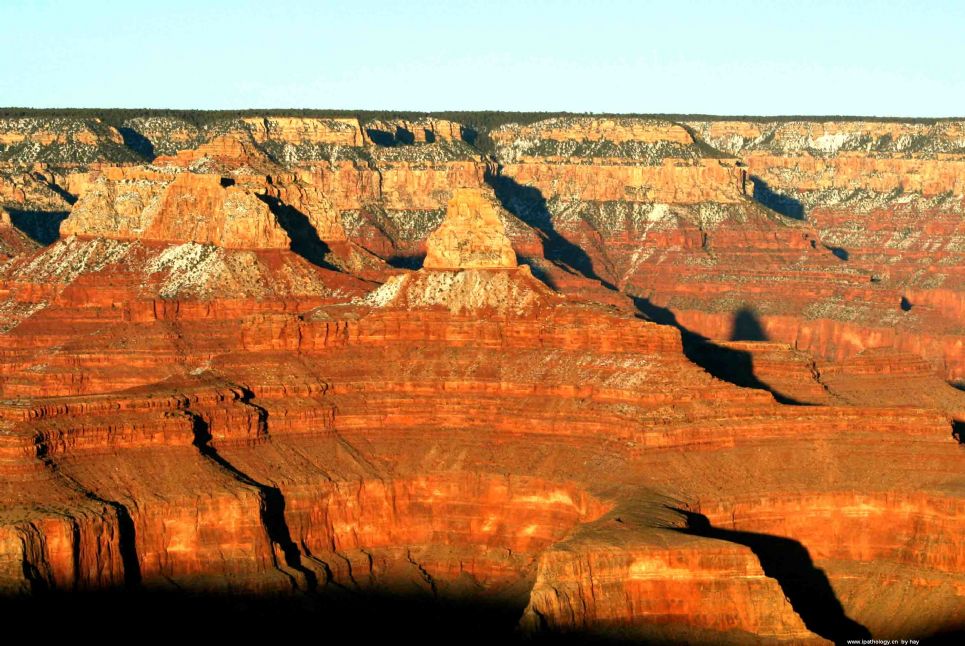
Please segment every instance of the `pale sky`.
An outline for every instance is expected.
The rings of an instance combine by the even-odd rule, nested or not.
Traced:
[[[314,2],[306,0],[104,2],[0,0],[0,106],[206,109],[297,108],[431,110],[481,110],[791,115],[965,116],[965,2],[769,1],[540,1]]]

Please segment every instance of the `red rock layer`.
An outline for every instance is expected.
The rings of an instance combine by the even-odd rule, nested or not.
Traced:
[[[293,594],[300,601],[350,589],[517,602],[523,629],[719,642],[839,640],[850,636],[904,637],[953,628],[965,605],[965,552],[953,538],[965,529],[963,455],[952,433],[963,393],[940,383],[935,363],[954,375],[961,337],[941,320],[958,312],[955,295],[917,294],[906,309],[895,285],[847,267],[810,223],[781,217],[745,196],[741,166],[709,157],[685,128],[666,123],[592,119],[548,123],[495,136],[503,155],[516,155],[502,169],[465,156],[457,137],[380,148],[358,124],[275,119],[235,122],[190,152],[170,155],[153,167],[102,168],[74,178],[78,200],[66,229],[75,236],[17,255],[0,267],[0,589],[9,594],[130,588]],[[451,199],[455,208],[426,251],[448,262],[413,272],[388,270],[369,255],[420,253]],[[231,196],[244,200],[256,225],[232,228]],[[923,355],[857,351],[895,339]],[[476,262],[492,249],[520,256],[520,265]],[[359,264],[333,269],[336,244]],[[693,332],[734,340],[701,348]],[[373,156],[339,157],[333,150],[364,146]],[[793,580],[802,573],[814,585],[803,599]]]
[[[550,301],[525,314],[328,306],[309,314],[262,314],[245,318],[242,335],[227,339],[207,364],[180,377],[125,392],[31,400],[4,409],[6,509],[25,509],[4,522],[20,537],[49,522],[43,501],[84,498],[91,517],[69,515],[82,531],[40,530],[45,540],[12,542],[8,560],[29,563],[30,577],[13,576],[7,587],[103,585],[91,572],[113,572],[108,582],[130,577],[132,563],[120,557],[135,554],[139,585],[216,589],[228,580],[252,590],[323,589],[327,584],[388,590],[422,587],[443,594],[468,589],[498,597],[520,580],[535,582],[524,624],[532,628],[600,630],[622,625],[642,635],[685,634],[731,638],[800,639],[812,635],[747,547],[678,533],[679,518],[662,505],[698,504],[716,526],[723,522],[715,504],[739,514],[749,468],[767,497],[758,507],[787,515],[782,501],[806,491],[797,525],[779,528],[808,547],[833,584],[859,567],[864,575],[952,581],[961,557],[954,543],[930,544],[935,574],[905,560],[931,530],[914,522],[936,504],[957,508],[961,461],[944,416],[921,410],[780,407],[767,394],[714,380],[683,357],[676,330],[585,307]],[[909,529],[888,534],[900,547],[848,553],[831,551],[835,535],[820,534],[825,506],[842,507],[828,492],[864,487],[885,511],[899,487],[924,492],[900,501]],[[188,317],[146,324],[139,337],[158,327],[171,329],[161,355],[211,339],[212,324]],[[856,467],[900,452],[904,468],[874,477]],[[936,598],[946,611],[959,607],[963,592],[945,586]],[[99,531],[91,522],[108,524],[108,548],[95,549],[85,535]],[[740,529],[777,532],[777,526],[748,517]],[[909,624],[909,614],[878,624],[884,633]],[[953,512],[940,531],[961,531],[962,514]],[[858,517],[854,531],[870,531],[872,517]],[[38,325],[56,311],[50,307],[30,319]],[[847,612],[864,609],[860,588]],[[24,478],[47,484],[23,488]],[[80,381],[72,392],[92,392]],[[124,566],[103,559],[114,553]]]

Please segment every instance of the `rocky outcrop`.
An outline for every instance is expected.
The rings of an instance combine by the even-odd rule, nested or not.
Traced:
[[[347,238],[340,214],[326,193],[318,186],[313,183],[310,175],[301,175],[294,177],[283,176],[273,180],[266,188],[267,194],[296,211],[294,217],[298,219],[303,218],[322,242],[345,242]]]
[[[541,140],[561,142],[569,141],[578,142],[603,142],[617,144],[636,142],[651,144],[662,142],[674,143],[689,146],[694,145],[694,139],[683,127],[666,121],[626,118],[568,117],[545,120],[523,126],[512,124],[498,129],[491,135],[498,144],[506,146],[518,145],[519,141],[537,141]]]
[[[273,168],[265,153],[256,147],[249,137],[236,134],[226,134],[214,138],[194,148],[183,149],[171,156],[159,156],[154,159],[154,165],[163,167],[173,166],[197,172],[213,173],[220,172],[228,175],[249,174],[256,170],[263,170]]]
[[[88,188],[60,229],[63,236],[102,237],[124,240],[132,240],[214,244],[228,248],[286,249],[292,243],[265,203],[249,190],[225,183],[220,176],[189,173],[159,174],[147,172],[131,175],[126,172],[115,178],[102,177]]]
[[[885,342],[926,356],[949,378],[958,379],[962,371],[955,339],[960,336],[957,285],[963,284],[961,273],[962,171],[964,156],[961,121],[899,122],[835,121],[811,122],[755,122],[712,121],[690,123],[697,134],[713,145],[742,157],[753,180],[751,192],[761,203],[812,225],[824,244],[842,260],[842,269],[864,272],[874,284],[890,288],[906,313],[913,309],[912,292],[923,306],[917,312],[928,321],[913,322],[915,342],[890,338]],[[826,323],[831,335],[821,334],[826,348],[842,343],[846,325],[840,320]],[[879,323],[874,331],[855,332],[868,340],[855,345],[855,351],[876,347],[873,337],[888,326]]]
[[[887,157],[896,156],[933,158],[937,155],[965,154],[963,142],[965,121],[921,120],[913,122],[848,120],[802,121],[739,121],[722,119],[711,121],[687,121],[688,125],[707,143],[730,154],[737,155],[766,150],[778,154],[804,154],[814,156],[832,156],[842,153],[852,153],[854,157]]]
[[[960,557],[951,543],[931,546],[928,566],[909,560],[927,536],[956,534],[962,519],[954,486],[962,457],[941,414],[920,409],[780,406],[767,394],[718,381],[685,359],[676,330],[595,308],[561,302],[535,310],[446,309],[402,303],[329,305],[310,312],[246,314],[234,325],[213,327],[210,315],[192,319],[187,307],[176,317],[126,330],[126,324],[96,323],[113,334],[114,367],[140,359],[139,375],[155,380],[124,392],[107,392],[121,383],[102,380],[75,337],[63,363],[85,375],[57,397],[31,400],[3,409],[8,447],[4,473],[48,477],[48,485],[6,490],[5,505],[64,499],[79,529],[60,536],[41,510],[30,521],[50,548],[28,550],[10,541],[11,559],[26,559],[55,589],[74,586],[78,570],[87,585],[123,585],[135,562],[140,585],[216,589],[229,580],[250,590],[411,590],[497,599],[513,581],[529,581],[524,626],[531,630],[628,631],[647,639],[680,634],[719,641],[815,639],[826,632],[784,599],[794,595],[738,532],[766,534],[802,543],[836,590],[860,571],[867,586],[851,587],[843,611],[856,625],[873,624],[877,634],[893,634],[919,615],[919,601],[885,619],[860,601],[882,589],[901,590],[937,608],[922,625],[940,625],[937,613],[954,613],[962,601],[953,584]],[[840,551],[821,512],[827,505],[842,511],[837,530],[862,534],[883,524],[869,508],[888,510],[898,489],[921,491],[894,506],[901,529],[867,551]],[[732,509],[739,520],[732,541],[686,533],[685,516],[668,508],[686,504],[729,532]],[[70,309],[49,308],[15,331],[20,349],[40,331],[43,320],[64,320]],[[91,541],[99,522],[128,547],[97,551]],[[883,474],[858,468],[897,452],[903,461]],[[178,377],[159,380],[166,353],[186,365]],[[47,370],[6,372],[5,387]],[[101,555],[126,552],[134,560],[112,565]],[[499,276],[523,268],[461,271]],[[746,490],[746,470],[755,472],[756,492]],[[104,583],[90,577],[91,571],[116,573]],[[14,571],[9,586],[33,585]],[[880,584],[896,575],[906,586]],[[790,521],[778,526],[766,509]],[[73,495],[92,510],[70,504]],[[425,269],[426,277],[451,273]]]
[[[266,118],[245,118],[242,122],[255,141],[262,144],[271,141],[285,145],[318,144],[328,144],[346,146],[362,146],[363,136],[358,120],[349,118],[333,118],[329,119],[268,117]]]
[[[493,312],[503,316],[511,314],[520,315],[560,304],[563,299],[534,277],[527,265],[517,266],[516,255],[504,228],[503,221],[509,214],[499,214],[500,208],[491,194],[481,189],[457,189],[449,202],[444,222],[428,237],[426,258],[420,271],[393,277],[364,299],[364,303],[378,307],[413,309],[442,307],[454,314]]]
[[[446,216],[441,225],[428,238],[426,243],[427,253],[423,266],[427,269],[475,269],[512,268],[516,266],[516,257],[509,240],[506,236],[497,211],[499,207],[494,197],[481,190],[457,189],[447,205]]]

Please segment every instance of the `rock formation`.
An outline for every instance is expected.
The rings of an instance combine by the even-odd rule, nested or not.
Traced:
[[[427,251],[423,266],[427,269],[483,269],[516,267],[516,257],[497,212],[498,206],[494,198],[481,190],[457,189],[448,204],[446,216],[441,225],[428,238],[426,243]]]
[[[125,170],[118,178],[103,177],[88,187],[60,228],[63,236],[101,237],[113,239],[214,244],[228,248],[288,248],[291,242],[265,203],[251,192],[226,182],[219,175],[184,173],[170,175],[149,173],[134,175]]]
[[[492,158],[469,145],[464,127],[440,120],[249,118],[191,124],[174,118],[142,117],[114,126],[84,121],[78,127],[125,148],[124,158],[72,156],[53,143],[87,140],[57,120],[3,127],[23,135],[0,150],[1,195],[12,217],[0,216],[0,602],[27,619],[55,616],[73,628],[95,611],[121,625],[156,625],[158,616],[193,616],[220,631],[277,630],[277,616],[352,628],[354,639],[408,637],[451,642],[465,634],[494,644],[515,634],[709,643],[810,643],[939,637],[963,630],[965,554],[957,538],[965,528],[965,392],[947,383],[962,371],[961,227],[955,124],[710,122],[568,117],[491,129]],[[37,242],[18,231],[28,212],[41,218],[69,210],[53,241]],[[421,125],[423,137],[379,139],[391,126],[410,132]],[[764,189],[803,203],[802,220]]]

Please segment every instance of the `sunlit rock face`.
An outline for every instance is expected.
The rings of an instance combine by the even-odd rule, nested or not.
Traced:
[[[503,225],[497,214],[497,205],[495,197],[482,190],[457,189],[448,204],[445,218],[439,228],[429,235],[426,244],[427,252],[423,265],[426,269],[484,269],[516,267],[516,255],[504,231]]]
[[[172,175],[121,177],[115,180],[101,179],[88,187],[61,228],[62,235],[162,242],[213,244],[227,248],[289,249],[291,241],[265,203],[253,193],[242,188],[226,184],[220,176],[209,174],[179,173]]]
[[[707,643],[821,643],[955,634],[965,613],[965,479],[965,392],[947,383],[962,370],[960,205],[955,124],[777,123],[567,117],[479,130],[443,119],[246,117],[204,123],[142,116],[116,125],[92,121],[9,121],[0,128],[0,489],[0,604],[80,619],[84,607],[147,623],[162,609],[180,617],[193,610],[220,627],[242,624],[267,603],[332,630],[499,643],[515,636]],[[37,240],[32,224],[55,221],[52,238]],[[773,195],[799,200],[798,212]]]

